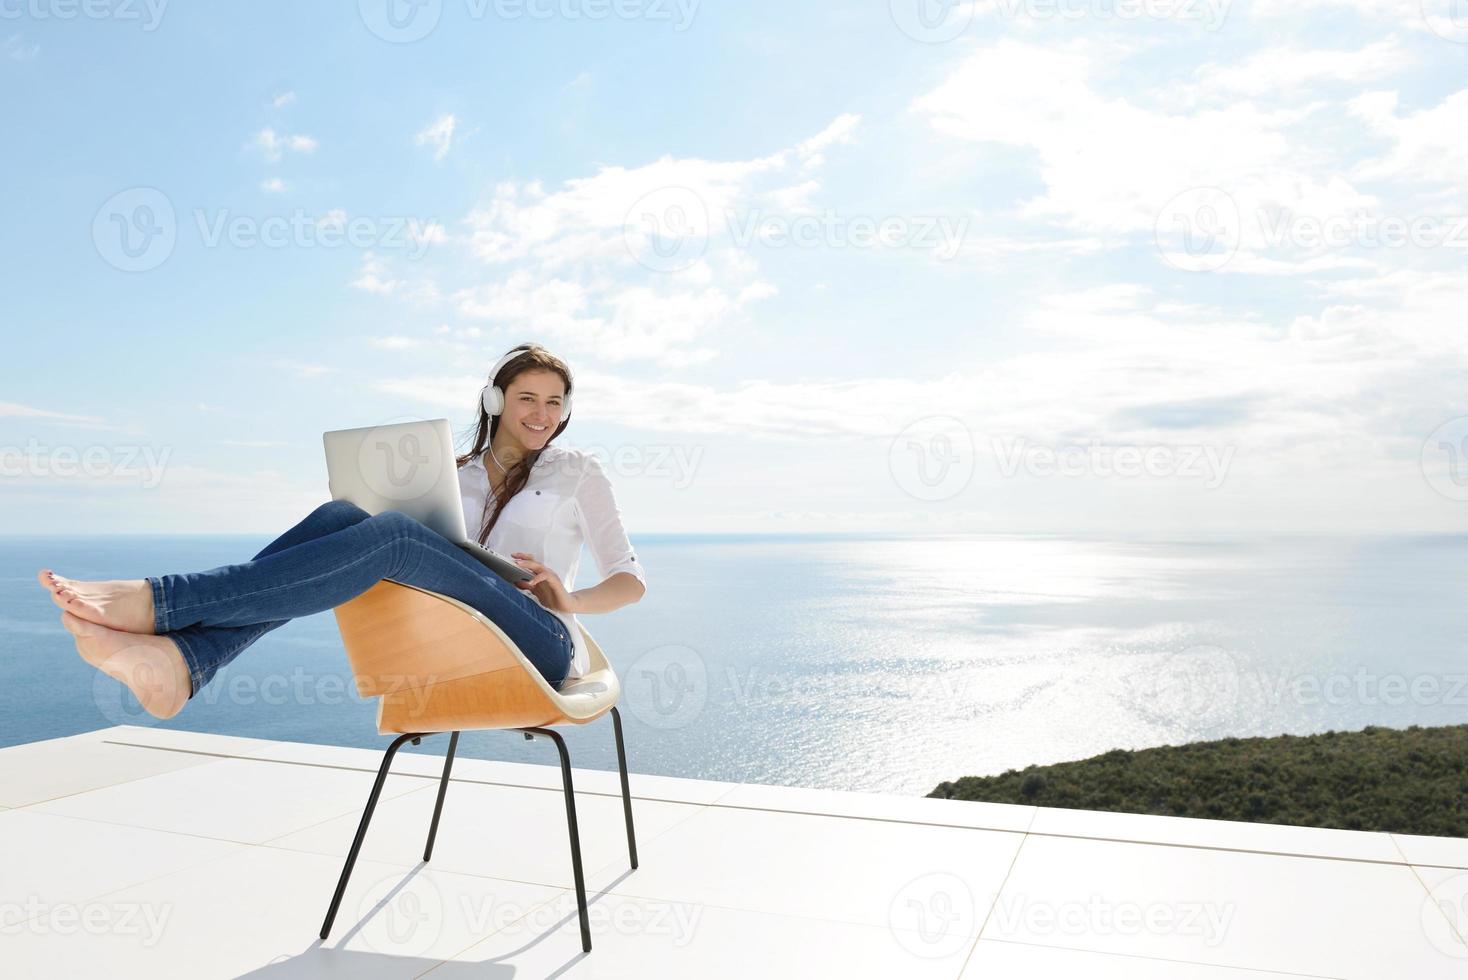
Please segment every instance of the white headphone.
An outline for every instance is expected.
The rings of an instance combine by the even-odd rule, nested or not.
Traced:
[[[505,406],[504,393],[494,382],[500,371],[508,362],[539,345],[521,345],[508,353],[497,362],[490,371],[490,382],[482,389],[481,402],[488,415],[492,417],[497,416],[503,412]],[[571,411],[571,393],[569,386],[562,403],[562,422],[569,418]]]

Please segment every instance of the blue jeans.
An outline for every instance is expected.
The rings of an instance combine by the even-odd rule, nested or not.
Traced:
[[[462,549],[417,520],[392,510],[372,516],[348,501],[331,501],[319,507],[248,562],[199,572],[148,577],[154,604],[156,633],[175,640],[189,668],[193,697],[221,668],[266,633],[297,617],[334,609],[386,579],[444,594],[468,604],[497,624],[554,688],[566,678],[574,647],[563,622],[520,589],[499,577]]]

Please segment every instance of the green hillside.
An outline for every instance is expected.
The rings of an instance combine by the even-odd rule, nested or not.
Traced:
[[[1013,770],[991,777],[966,777],[940,784],[929,797],[1442,836],[1468,837],[1468,725],[1398,730],[1371,726],[1359,732],[1328,732],[1316,735],[1228,739],[1132,751],[1116,750],[1083,760]]]

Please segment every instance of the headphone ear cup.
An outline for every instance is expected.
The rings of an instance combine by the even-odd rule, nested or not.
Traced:
[[[481,401],[485,411],[491,417],[498,416],[503,410],[503,394],[500,388],[494,385],[486,385],[482,392]]]

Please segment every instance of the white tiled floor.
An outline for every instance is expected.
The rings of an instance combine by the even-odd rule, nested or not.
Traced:
[[[617,774],[574,771],[594,949],[581,953],[559,768],[456,758],[432,863],[420,861],[442,757],[399,752],[328,942],[317,937],[382,752],[124,726],[0,751],[0,961],[4,975],[189,976],[508,977],[1065,977],[1128,980],[1267,980],[1287,976],[1426,980],[1468,976],[1468,842],[735,784],[631,775],[641,867],[629,870]]]

